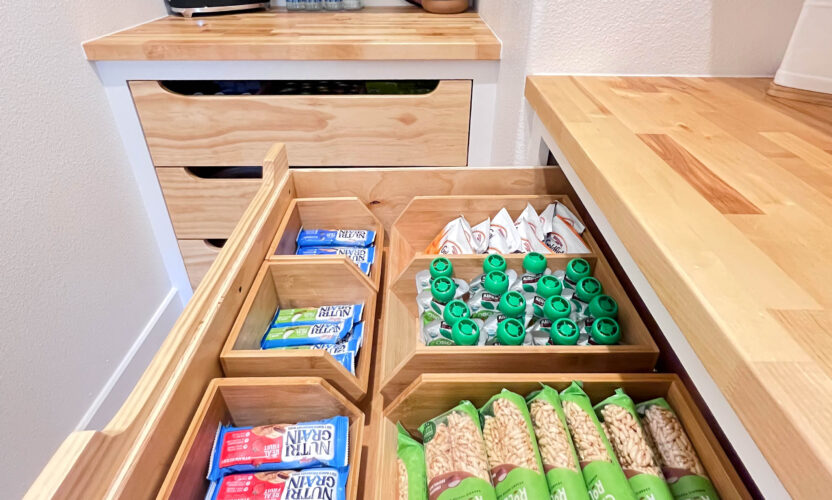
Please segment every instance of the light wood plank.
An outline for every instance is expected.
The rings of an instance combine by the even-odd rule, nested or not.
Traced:
[[[195,240],[183,240],[179,239],[178,243],[192,288],[196,289],[205,276],[220,252],[221,248],[216,247],[201,239]]]

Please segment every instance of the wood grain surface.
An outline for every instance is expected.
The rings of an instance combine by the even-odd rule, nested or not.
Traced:
[[[415,7],[396,8],[366,8],[357,12],[293,12],[277,11],[190,18],[169,16],[84,43],[85,54],[89,60],[437,60],[496,60],[500,58],[501,43],[476,12],[442,16],[428,13]]]
[[[418,95],[184,95],[169,91],[156,81],[131,81],[129,85],[153,162],[158,167],[185,166],[240,166],[257,165],[274,142],[285,142],[292,166],[463,166],[467,164],[469,125],[472,84],[470,80],[442,80],[431,93]]]
[[[832,126],[832,108],[765,97],[770,79],[575,77],[528,77],[526,97],[581,179],[789,492],[795,497],[824,498],[832,487],[832,346],[829,340],[832,323]]]
[[[179,239],[178,244],[181,252],[191,285],[195,290],[205,276],[216,258],[219,254],[221,249],[213,245],[202,239],[188,240]]]

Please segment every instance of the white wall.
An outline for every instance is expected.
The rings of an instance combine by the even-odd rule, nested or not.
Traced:
[[[100,82],[81,51],[81,41],[163,15],[163,0],[6,0],[0,20],[0,118],[0,162],[3,179],[0,183],[0,313],[3,323],[0,341],[0,450],[0,476],[3,480],[3,498],[19,498],[67,434],[74,430],[171,289],[153,235]],[[125,396],[129,383],[113,395],[116,401]],[[166,311],[162,322],[171,322],[177,312]],[[105,402],[110,412],[119,404]]]
[[[500,70],[493,164],[520,164],[525,162],[527,123],[529,118],[523,95],[524,79],[527,74],[555,73],[560,74],[611,74],[773,75],[778,67],[800,10],[801,0],[477,0],[479,13],[503,41],[503,55]]]

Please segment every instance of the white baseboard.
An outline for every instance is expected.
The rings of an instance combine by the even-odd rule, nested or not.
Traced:
[[[171,329],[183,309],[183,301],[177,288],[173,286],[169,291],[116,368],[114,372],[101,389],[77,425],[76,430],[94,429],[100,431],[116,413],[128,396]]]

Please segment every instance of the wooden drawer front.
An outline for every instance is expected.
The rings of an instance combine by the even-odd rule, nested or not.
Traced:
[[[246,96],[191,96],[172,93],[155,81],[132,81],[130,86],[153,161],[157,166],[215,166],[258,165],[269,148],[276,142],[285,142],[293,166],[466,166],[471,93],[471,82],[466,80],[441,81],[432,93],[423,95],[281,96],[276,95]]]
[[[184,168],[157,168],[157,174],[177,238],[184,239],[226,239],[231,233],[256,193],[262,181],[257,179],[199,178]]]
[[[210,244],[207,240],[198,239],[200,240],[178,240],[179,247],[184,260],[185,267],[192,286],[195,290],[208,271],[222,248]]]

